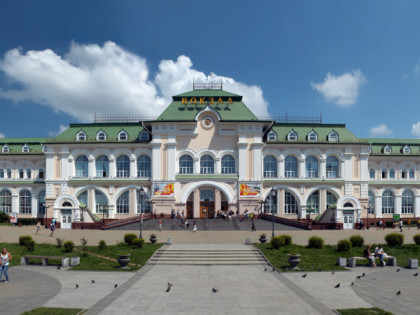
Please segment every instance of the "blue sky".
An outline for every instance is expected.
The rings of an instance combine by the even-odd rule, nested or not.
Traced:
[[[345,123],[358,137],[420,138],[420,36],[419,1],[313,1],[266,1],[136,0],[100,1],[2,0],[0,4],[0,103],[1,111],[0,137],[36,137],[53,136],[71,123],[91,121],[94,113],[102,114],[123,113],[157,115],[170,103],[170,96],[190,90],[193,79],[223,79],[225,90],[244,95],[246,104],[257,114],[285,115],[322,115],[324,123]]]

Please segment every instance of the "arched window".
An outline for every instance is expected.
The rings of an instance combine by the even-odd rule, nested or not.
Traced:
[[[86,141],[86,133],[83,131],[79,131],[76,136],[76,140],[79,141]]]
[[[96,177],[100,177],[101,178],[105,177],[109,177],[109,161],[108,157],[104,155],[100,155],[96,160],[95,166],[96,168]]]
[[[381,172],[382,178],[382,179],[386,179],[388,174],[387,169],[383,168]]]
[[[5,178],[5,171],[2,167],[2,169],[0,169],[0,178]]]
[[[108,200],[105,194],[98,190],[95,190],[95,209],[96,213],[104,214],[102,213],[105,212],[106,214],[108,204]]]
[[[233,157],[229,155],[226,155],[222,157],[221,163],[222,163],[221,168],[222,174],[234,174],[235,172],[235,161]]]
[[[387,154],[391,154],[392,152],[392,150],[390,146],[388,145],[384,147],[384,153]]]
[[[369,175],[370,179],[375,179],[375,169],[371,168],[369,171]]]
[[[369,191],[368,196],[369,200],[368,198],[368,213],[370,214],[374,214],[375,206],[375,197],[373,192],[371,191]]]
[[[409,190],[405,190],[402,195],[402,214],[411,214],[413,213],[414,205],[414,200],[413,193]]]
[[[274,156],[270,155],[269,155],[264,158],[264,166],[263,176],[266,178],[273,178],[277,177],[277,160]]]
[[[122,155],[120,156],[119,156],[116,163],[117,171],[117,177],[129,177],[130,175],[130,161],[127,155]]]
[[[319,208],[320,202],[319,198],[320,198],[319,190],[313,192],[309,197],[306,204],[307,212],[310,213],[319,213]]]
[[[202,157],[200,161],[200,173],[203,174],[214,174],[214,161],[213,157],[209,155],[206,155]]]
[[[319,177],[318,174],[318,161],[316,157],[311,155],[306,158],[306,177],[312,178]]]
[[[46,153],[48,150],[47,146],[43,145],[45,146],[42,146],[42,152]]]
[[[128,214],[129,212],[129,191],[126,191],[118,198],[117,203],[117,213],[122,214]]]
[[[409,169],[409,177],[410,179],[414,179],[415,177],[415,173],[414,169]]]
[[[387,190],[383,192],[382,197],[382,213],[385,214],[393,214],[394,212],[394,196],[392,192],[393,191]]]
[[[294,178],[298,177],[298,164],[296,156],[290,155],[286,157],[285,162],[285,172],[284,176],[287,178]]]
[[[338,178],[339,176],[339,164],[338,159],[334,156],[328,156],[326,162],[326,177],[329,178]]]
[[[26,143],[22,148],[22,153],[29,153],[30,150],[28,145]]]
[[[147,155],[143,155],[139,157],[137,161],[137,177],[151,177],[151,159]]]
[[[410,154],[411,152],[411,148],[410,147],[406,145],[403,149],[403,154]]]
[[[294,195],[286,191],[284,197],[284,213],[287,214],[298,214],[298,204]]]
[[[277,136],[276,132],[272,131],[271,130],[268,134],[267,138],[269,141],[273,141],[277,140]]]
[[[86,190],[82,192],[78,195],[78,197],[77,198],[79,202],[79,204],[89,205],[87,204],[89,204],[88,199],[88,191]],[[70,205],[71,207],[71,204]]]
[[[124,141],[128,140],[128,134],[124,131],[120,131],[120,133],[118,135],[118,140],[120,141]]]
[[[327,190],[326,197],[326,207],[328,208],[332,208],[333,205],[336,205],[337,201],[337,197],[332,193],[328,191]]]
[[[29,190],[22,190],[19,194],[19,213],[24,214],[30,214],[31,212],[31,194]]]
[[[407,178],[408,173],[407,175],[407,169],[405,168],[404,167],[401,171],[401,178],[403,179],[407,179],[408,177]]]
[[[187,155],[183,155],[179,160],[179,173],[182,174],[192,174],[193,172],[193,159],[191,156]]]
[[[289,132],[287,136],[287,140],[290,141],[297,141],[298,139],[298,134],[296,132],[292,130],[292,131]]]
[[[38,179],[44,179],[45,175],[45,172],[43,168],[40,168],[38,171]]]
[[[274,190],[272,189],[266,199],[264,203],[264,212],[267,213],[277,213],[278,206],[277,199],[277,190]]]
[[[105,141],[106,139],[106,133],[104,131],[100,131],[97,133],[96,140],[99,141]]]
[[[2,153],[9,153],[9,147],[6,145],[4,145],[2,149]]]
[[[149,141],[150,139],[150,134],[145,130],[144,130],[140,132],[139,135],[139,140],[142,141]]]
[[[76,158],[76,177],[88,177],[88,159],[85,155],[81,155]]]
[[[389,171],[389,177],[390,179],[394,179],[395,177],[395,173],[394,169],[391,168]]]
[[[39,193],[38,198],[38,214],[42,214],[41,215],[45,214],[45,190],[43,190]]]
[[[318,137],[317,133],[315,131],[311,131],[308,135],[308,141],[317,141]]]
[[[328,141],[333,142],[338,142],[339,139],[338,134],[337,132],[333,131],[328,135]]]
[[[23,179],[24,177],[24,172],[23,168],[22,168],[18,170],[18,177],[19,179]]]
[[[30,168],[27,168],[26,171],[26,178],[30,179],[31,177],[32,179],[32,172]]]
[[[12,207],[12,201],[11,192],[5,189],[4,189],[0,191],[0,211],[6,213],[11,213]]]
[[[9,167],[6,172],[7,174],[7,178],[11,179],[12,177],[12,171]]]

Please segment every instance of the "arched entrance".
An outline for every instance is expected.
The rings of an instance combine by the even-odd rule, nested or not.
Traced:
[[[186,211],[187,209],[187,218],[207,218],[209,219],[216,218],[218,211],[228,211],[228,201],[224,193],[218,189],[214,187],[206,187],[201,187],[193,191],[189,196],[187,200]]]

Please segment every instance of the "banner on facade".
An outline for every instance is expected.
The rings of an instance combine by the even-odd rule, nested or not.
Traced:
[[[241,183],[240,186],[240,196],[243,197],[249,196],[253,197],[257,197],[260,196],[261,191],[261,187],[259,184],[251,183]]]
[[[154,183],[153,194],[154,196],[158,196],[173,197],[174,195],[174,183]]]
[[[18,213],[16,212],[11,212],[9,216],[10,218],[10,223],[14,223],[17,224],[18,222]]]

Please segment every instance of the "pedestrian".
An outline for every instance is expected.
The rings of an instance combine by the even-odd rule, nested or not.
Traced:
[[[403,232],[403,222],[400,218],[399,224],[400,232]]]
[[[4,283],[8,283],[9,280],[8,273],[9,262],[12,258],[11,254],[9,252],[8,253],[6,248],[3,248],[1,252],[0,261],[1,268],[0,277],[0,282],[3,274],[3,272],[4,272],[6,279],[4,282]]]
[[[382,219],[380,219],[378,224],[379,230],[382,229],[383,225],[383,223]]]
[[[41,223],[39,220],[36,227],[36,236],[41,230]]]
[[[360,219],[360,229],[364,229],[364,223],[362,219]]]
[[[175,211],[173,208],[171,211],[171,219],[174,219],[175,217]]]
[[[408,230],[410,230],[411,220],[412,219],[408,219],[407,222]]]
[[[162,231],[162,222],[160,218],[159,223],[159,231]]]
[[[55,226],[52,222],[50,225],[50,230],[51,232],[49,236],[52,237],[53,237],[54,232],[55,230]]]
[[[177,210],[177,218],[179,218],[180,217],[179,210],[178,208]]]
[[[196,220],[195,222],[194,220],[193,225],[193,232],[196,232],[197,230]]]
[[[185,218],[184,213],[184,211],[182,211],[182,218]]]
[[[255,222],[254,224],[254,220],[252,217],[252,226],[251,231],[256,231]]]

